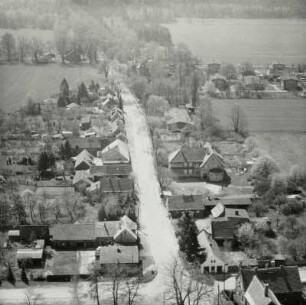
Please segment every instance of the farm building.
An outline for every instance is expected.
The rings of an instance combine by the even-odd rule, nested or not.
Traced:
[[[57,224],[52,227],[50,231],[51,238],[53,245],[53,247],[61,249],[86,249],[95,248],[96,244],[95,229],[95,224]]]
[[[166,113],[165,114],[166,121],[168,130],[172,132],[182,132],[185,128],[189,127],[193,129],[194,125],[190,118],[187,110],[183,108],[170,108],[168,112]]]
[[[51,239],[54,247],[58,249],[65,249],[69,250],[80,249],[92,249],[98,246],[110,244],[114,242],[127,245],[136,244],[137,240],[136,229],[137,227],[135,223],[126,216],[124,216],[118,221],[106,221],[87,224],[55,224],[51,230]]]
[[[92,166],[90,169],[90,175],[93,176],[96,181],[100,178],[105,177],[109,177],[116,176],[120,178],[127,177],[132,174],[132,169],[131,164],[122,164],[118,163],[120,164],[105,164],[101,166]]]
[[[20,240],[25,241],[31,241],[39,239],[49,240],[49,227],[46,225],[21,225],[20,227],[19,225],[20,235]]]
[[[166,198],[166,206],[171,216],[174,218],[180,217],[185,212],[191,212],[193,213],[195,217],[199,218],[204,217],[204,209],[205,209],[202,195],[180,195],[176,196],[171,196]]]
[[[212,238],[216,241],[219,246],[231,248],[232,242],[234,239],[235,234],[234,236],[235,231],[238,227],[244,223],[249,222],[249,218],[245,218],[242,216],[237,215],[237,217],[222,217],[213,219],[211,223],[212,233]]]
[[[88,170],[93,164],[94,156],[89,153],[85,148],[84,150],[75,157],[75,163],[74,167],[76,171],[83,170]]]
[[[70,142],[69,143],[72,151],[73,156],[76,156],[85,149],[91,154],[96,157],[98,151],[102,150],[112,142],[114,141],[114,139],[106,138],[101,138],[95,137],[85,138],[73,137],[66,141]]]
[[[244,302],[246,296],[250,301],[250,296],[254,296],[254,294],[250,294],[250,290],[248,290],[255,276],[256,276],[261,283],[267,288],[265,289],[270,289],[276,297],[280,304],[285,305],[290,305],[305,304],[305,300],[303,298],[303,287],[297,266],[280,266],[282,267],[266,268],[262,269],[258,268],[253,269],[247,268],[241,268],[236,281],[236,289],[235,300],[240,304]],[[268,292],[268,291],[260,289],[264,292]]]
[[[210,75],[214,74],[219,73],[219,72],[221,68],[221,64],[219,63],[209,63],[208,66],[208,74]]]
[[[105,177],[104,177],[100,179],[99,193],[103,194],[112,193],[129,193],[133,191],[134,187],[133,180],[129,178],[106,177]]]
[[[224,180],[225,176],[225,165],[222,157],[217,153],[213,149],[208,142],[205,147],[199,148],[181,148],[175,151],[169,155],[168,165],[172,172],[179,178],[196,177],[207,180],[213,182],[219,182]]]
[[[128,145],[120,139],[117,139],[111,143],[106,147],[102,150],[101,155],[100,153],[103,163],[103,164],[124,163],[130,163],[130,157]]]
[[[256,275],[255,274],[248,288],[245,293],[245,299],[247,304],[252,304],[256,305],[258,304],[267,305],[271,304],[276,305],[282,305],[277,298],[273,292],[269,287],[269,285],[267,285],[260,281]]]
[[[20,265],[24,262],[27,264],[31,265],[29,266],[34,266],[41,267],[43,263],[44,257],[43,249],[42,248],[38,249],[28,248],[24,248],[22,249],[17,249],[16,256],[18,264]]]
[[[84,190],[89,186],[92,184],[92,177],[90,174],[89,170],[77,170],[73,178],[73,180],[72,184],[75,188],[75,189],[79,191]]]

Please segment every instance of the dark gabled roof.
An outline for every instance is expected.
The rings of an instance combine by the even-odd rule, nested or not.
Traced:
[[[106,165],[98,166],[92,166],[90,169],[90,174],[93,176],[99,177],[108,176],[127,176],[131,174],[132,170],[131,164],[104,164]]]
[[[55,224],[51,230],[51,235],[53,236],[53,240],[61,241],[65,241],[69,240],[72,241],[87,240],[85,241],[91,240],[95,240],[95,224]]]
[[[181,148],[181,149],[177,151],[177,152],[172,158],[172,160],[168,160],[172,163],[175,162],[201,162],[203,161],[206,154],[206,152],[205,148]]]
[[[211,198],[212,199],[206,198],[205,197],[204,201],[205,206],[215,206],[219,203],[221,203],[225,206],[247,206],[252,204],[252,200],[251,202],[252,197],[250,196],[239,196],[237,197],[221,197],[217,199]]]
[[[97,151],[102,150],[115,140],[116,139],[110,138],[100,138],[96,137],[84,138],[76,137],[72,137],[66,140],[67,141],[68,141],[73,150],[77,149],[74,151],[75,155],[79,154],[83,149],[85,149],[92,154],[95,155]]]
[[[168,201],[167,203],[169,212],[170,211],[177,211],[198,210],[204,210],[204,206],[202,198],[202,195],[180,195],[178,196],[172,196],[168,197]]]
[[[133,180],[129,178],[106,177],[105,177],[100,179],[100,192],[103,193],[114,193],[129,192],[133,190]]]
[[[212,235],[214,239],[233,239],[234,237],[234,233],[238,226],[243,223],[249,221],[249,219],[243,218],[237,218],[229,219],[225,217],[223,218],[219,218],[213,219],[211,223],[212,227]]]
[[[302,292],[303,288],[299,274],[298,267],[296,266],[283,266],[279,267],[263,269],[257,269],[257,271],[254,269],[241,269],[241,274],[243,282],[244,288],[246,290],[251,282],[255,273],[259,280],[266,284],[269,284],[269,288],[276,294],[279,294],[295,292]]]

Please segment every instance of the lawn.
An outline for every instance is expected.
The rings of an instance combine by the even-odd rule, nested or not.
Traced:
[[[248,129],[251,133],[269,131],[291,131],[306,132],[306,99],[293,99],[289,100],[285,99],[279,100],[249,99],[244,100],[242,99],[231,100],[224,99],[212,100],[213,110],[213,114],[220,122],[224,127],[231,128],[230,112],[232,107],[236,104],[240,105],[246,115],[248,124]]]
[[[63,78],[66,78],[69,84],[70,88],[76,88],[78,84],[82,81],[89,83],[92,79],[102,84],[103,78],[101,74],[98,74],[96,69],[87,65],[64,65],[58,64],[36,65],[29,65],[17,64],[15,65],[4,65],[0,66],[0,104],[2,109],[6,111],[11,111],[17,108],[23,104],[26,95],[31,91],[35,91],[37,96],[38,101],[48,97],[53,94],[56,94],[59,90],[59,85]]]

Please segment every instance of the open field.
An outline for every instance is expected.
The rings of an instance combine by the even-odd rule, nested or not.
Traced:
[[[248,125],[248,129],[251,133],[258,132],[278,132],[282,131],[287,132],[306,132],[306,99],[295,99],[289,100],[285,99],[281,100],[265,100],[261,99],[251,100],[253,99],[245,100],[242,99],[234,100],[221,99],[212,101],[213,110],[213,114],[220,122],[224,127],[231,127],[230,115],[231,109],[235,104],[240,105],[247,117]]]
[[[302,166],[306,164],[306,134],[288,133],[257,133],[255,136],[258,142],[258,148],[263,149],[270,155],[274,158],[282,170],[287,171],[294,165]]]
[[[206,63],[213,61],[237,63],[244,61],[249,61],[255,64],[269,64],[274,61],[278,60],[288,64],[306,62],[306,20],[300,19],[212,19],[180,18],[177,22],[165,25],[169,28],[174,43],[183,43],[187,44],[191,51]]]
[[[99,81],[102,85],[103,76],[97,73],[97,69],[86,65],[68,65],[64,66],[59,64],[35,65],[29,65],[18,64],[14,65],[4,65],[0,66],[0,104],[2,109],[6,111],[10,111],[15,109],[22,105],[26,95],[31,91],[36,91],[38,101],[42,99],[47,98],[51,95],[58,93],[60,83],[64,77],[66,78],[71,89],[76,88],[81,81],[87,83],[92,80]]]

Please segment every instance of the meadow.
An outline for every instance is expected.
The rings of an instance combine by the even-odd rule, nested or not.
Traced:
[[[248,124],[248,129],[251,133],[258,132],[306,132],[306,99],[282,99],[278,100],[250,99],[239,99],[235,100],[229,99],[218,99],[212,100],[213,114],[220,122],[225,127],[231,129],[231,122],[230,115],[232,107],[236,104],[240,105],[246,116]]]
[[[66,78],[71,89],[77,88],[78,84],[83,81],[88,84],[91,80],[99,81],[101,85],[103,82],[103,76],[97,72],[97,69],[87,65],[63,65],[54,63],[56,64],[38,65],[25,65],[21,64],[11,65],[4,65],[0,66],[0,106],[5,111],[11,111],[23,105],[26,95],[33,90],[36,94],[38,102],[39,101],[52,95],[58,93],[60,84],[63,78]]]
[[[183,43],[187,44],[191,51],[205,63],[216,61],[221,62],[239,63],[243,61],[249,61],[255,64],[265,65],[275,61],[281,61],[288,64],[306,62],[306,19],[210,19],[180,18],[175,23],[166,24],[171,34],[174,43]]]

